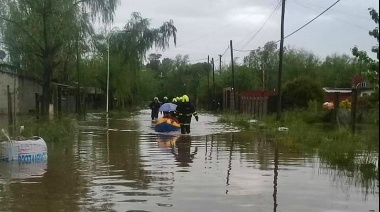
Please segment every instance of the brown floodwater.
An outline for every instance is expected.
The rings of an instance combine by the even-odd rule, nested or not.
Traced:
[[[42,163],[26,164],[0,162],[0,211],[170,211],[220,211],[224,212],[237,211],[277,211],[298,212],[379,211],[379,189],[378,179],[362,184],[361,175],[353,175],[348,171],[331,169],[315,154],[305,153],[280,146],[264,133],[243,131],[217,122],[217,116],[201,113],[199,122],[192,122],[191,135],[182,136],[177,132],[165,134],[154,132],[154,126],[150,119],[149,110],[143,110],[135,116],[128,118],[120,117],[107,119],[104,114],[88,114],[85,120],[80,122],[76,139],[71,142],[48,144],[48,160]]]

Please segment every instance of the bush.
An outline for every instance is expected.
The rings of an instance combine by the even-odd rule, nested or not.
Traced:
[[[298,78],[285,84],[283,92],[283,108],[307,108],[310,101],[314,100],[318,103],[322,104],[324,94],[321,86],[313,80],[308,78]]]
[[[33,117],[34,118],[28,118],[20,121],[19,124],[20,126],[23,125],[25,129],[23,133],[23,137],[41,136],[46,142],[54,142],[69,141],[73,139],[76,131],[76,121],[74,118],[65,116],[66,117],[56,118],[52,120],[37,120]],[[19,130],[19,127],[15,128]]]

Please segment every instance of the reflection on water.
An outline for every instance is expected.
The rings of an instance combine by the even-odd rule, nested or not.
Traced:
[[[6,163],[0,163],[0,211],[187,211],[344,211],[378,211],[378,180],[369,180],[367,193],[362,193],[362,184],[355,183],[354,179],[363,179],[363,171],[361,177],[326,166],[317,155],[304,153],[277,145],[268,135],[251,132],[240,132],[236,129],[216,123],[217,117],[209,115],[200,114],[201,121],[192,123],[192,136],[175,133],[154,133],[148,110],[144,110],[135,117],[111,117],[107,120],[104,114],[91,114],[85,121],[81,121],[77,140],[70,143],[59,143],[49,144],[49,155],[47,167],[36,167],[30,166],[26,169]],[[20,177],[19,170],[28,170],[29,176]]]
[[[45,172],[46,172],[47,166],[47,161],[42,161],[38,163],[20,163],[16,161],[13,161],[9,162],[1,162],[0,165],[1,174],[0,175],[2,179],[6,181],[10,181],[13,179],[26,179],[38,177],[42,177]]]

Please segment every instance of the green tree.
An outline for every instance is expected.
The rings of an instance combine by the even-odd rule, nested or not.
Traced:
[[[332,54],[334,55],[327,56],[323,62],[320,66],[318,71],[318,75],[313,79],[317,79],[323,86],[328,87],[334,87],[347,88],[351,87],[352,78],[358,71],[358,67],[356,63],[353,58],[347,55],[342,55]]]
[[[152,53],[148,55],[148,57],[149,63],[145,66],[148,68],[149,68],[154,71],[157,78],[159,77],[163,74],[162,71],[160,73],[160,63],[161,63],[160,59],[162,55],[160,54],[158,54]]]
[[[103,40],[109,35],[110,62],[110,99],[116,98],[122,105],[129,104],[138,104],[141,99],[140,92],[144,86],[152,87],[148,85],[152,83],[150,78],[141,80],[141,71],[146,68],[143,64],[143,62],[146,58],[147,51],[154,47],[158,49],[164,50],[169,47],[170,39],[173,38],[174,46],[176,43],[176,34],[177,30],[172,20],[163,23],[163,25],[157,28],[151,28],[149,20],[142,17],[140,13],[132,13],[132,17],[121,30],[119,29],[114,30],[112,34],[99,36],[97,47],[100,55],[105,55],[107,52],[106,44],[100,40]],[[102,88],[106,87],[106,77],[98,79]]]
[[[298,49],[290,48],[288,47],[284,53],[284,57],[283,64],[284,65],[283,70],[284,75],[283,78],[284,81],[292,80],[296,78],[298,78],[302,76],[312,78],[316,78],[318,74],[318,70],[320,66],[320,60],[313,54],[309,52],[302,49]]]
[[[376,45],[372,47],[372,52],[376,53],[377,55],[377,60],[375,60],[368,56],[367,52],[362,50],[360,50],[355,46],[352,50],[352,54],[356,57],[359,62],[363,64],[361,74],[363,75],[378,88],[379,84],[378,70],[379,68],[379,29],[377,25],[373,30],[369,31],[369,35],[375,38],[377,41]],[[379,15],[377,11],[373,8],[369,8],[369,14],[370,14],[373,21],[378,25],[379,23]]]
[[[2,31],[1,33],[8,50],[11,54],[13,61],[20,61],[21,68],[25,70],[30,70],[33,74],[41,79],[43,88],[41,110],[43,115],[47,115],[51,92],[50,85],[55,72],[60,64],[65,61],[62,53],[71,53],[67,49],[71,42],[79,39],[78,35],[83,28],[78,26],[80,22],[72,20],[82,20],[93,21],[98,19],[107,23],[112,21],[118,0],[88,0],[84,1],[66,0],[35,0],[31,1],[23,0],[3,0],[0,9],[0,23]]]
[[[311,100],[315,100],[322,103],[324,95],[322,88],[315,80],[309,78],[301,77],[296,79],[295,79],[286,83],[283,90],[283,100],[284,98],[283,104],[285,108],[293,107],[294,108],[305,108],[308,106],[308,102]]]
[[[272,90],[277,87],[277,63],[278,59],[277,48],[277,44],[272,41],[266,43],[263,48],[260,48],[256,50],[251,51],[248,56],[244,57],[244,65],[248,66],[253,71],[257,72],[261,79],[261,88],[266,91],[267,89]]]

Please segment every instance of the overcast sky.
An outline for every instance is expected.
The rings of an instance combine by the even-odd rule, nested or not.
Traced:
[[[118,8],[113,26],[122,28],[131,17],[131,12],[140,12],[142,17],[151,19],[151,27],[158,27],[165,21],[172,19],[177,29],[177,47],[171,43],[170,48],[163,52],[152,49],[149,53],[161,53],[164,57],[173,58],[178,54],[184,55],[188,54],[192,63],[201,60],[209,55],[217,60],[219,54],[223,54],[229,45],[229,41],[233,40],[233,48],[237,50],[244,50],[255,49],[269,41],[278,41],[280,37],[280,27],[281,7],[275,10],[280,0],[122,0]],[[350,49],[356,45],[360,48],[369,52],[371,47],[375,44],[376,40],[368,35],[368,31],[376,26],[369,16],[368,7],[374,7],[377,11],[379,7],[379,0],[341,0],[332,8],[310,24],[285,40],[284,45],[307,50],[322,58],[333,53],[344,54],[350,54]],[[335,2],[337,0],[287,0],[285,16],[285,36],[291,33],[312,19]],[[242,58],[249,53],[234,51],[234,57]],[[222,61],[228,63],[230,59],[230,49],[223,56]],[[262,28],[257,34],[261,26]]]

